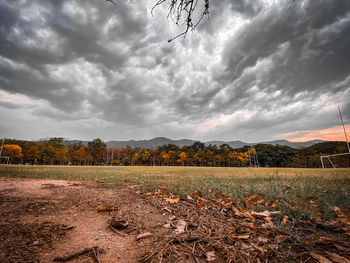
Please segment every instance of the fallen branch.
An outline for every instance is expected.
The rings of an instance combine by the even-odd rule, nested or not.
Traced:
[[[67,256],[59,257],[54,258],[53,261],[56,262],[66,262],[79,257],[83,255],[88,255],[93,257],[97,263],[99,263],[98,258],[97,260],[97,255],[105,252],[104,250],[97,247],[97,246],[95,247],[89,248],[85,248],[84,250],[71,254]]]
[[[109,229],[113,231],[115,233],[123,237],[127,236],[114,228],[115,227],[110,226],[109,225]]]

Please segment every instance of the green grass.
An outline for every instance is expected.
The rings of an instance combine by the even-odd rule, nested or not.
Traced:
[[[152,191],[157,190],[159,186],[167,186],[166,192],[176,194],[182,197],[199,189],[205,198],[209,195],[214,196],[221,191],[232,198],[244,199],[249,194],[263,195],[267,200],[275,200],[279,198],[284,201],[278,203],[274,210],[280,210],[291,217],[311,216],[319,207],[325,212],[324,218],[335,216],[328,207],[337,206],[343,210],[349,212],[350,196],[350,169],[338,169],[334,170],[281,168],[227,168],[205,167],[88,167],[62,166],[30,166],[0,165],[0,176],[7,177],[59,179],[88,181],[97,180],[104,181],[98,186],[111,188],[119,186],[127,182],[139,184],[144,191]],[[318,206],[313,208],[314,212],[307,209],[301,209],[296,211],[288,206],[295,202],[299,205],[309,205],[310,200],[314,201]],[[253,209],[262,210],[268,207],[260,206]],[[290,186],[288,190],[283,189],[285,185]]]

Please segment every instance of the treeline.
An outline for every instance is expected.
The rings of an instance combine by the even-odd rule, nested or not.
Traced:
[[[65,165],[69,164],[78,165],[101,165],[105,164],[105,158],[107,149],[106,145],[102,140],[98,139],[88,142],[87,146],[83,145],[79,143],[67,145],[63,144],[63,138],[59,137],[55,137],[48,140],[36,142],[15,140],[5,140],[1,156],[3,161],[5,156],[10,158],[10,163],[15,164],[35,164],[58,165]]]
[[[6,156],[10,157],[10,163],[15,164],[25,164],[78,165],[118,165],[129,166],[135,165],[156,166],[195,166],[236,167],[253,166],[257,165],[261,167],[277,167],[316,168],[321,167],[320,156],[349,152],[344,142],[325,142],[301,149],[296,149],[286,146],[263,144],[258,144],[253,147],[247,146],[237,149],[233,149],[229,145],[224,144],[218,147],[214,145],[205,146],[205,144],[198,141],[192,145],[180,147],[176,145],[170,144],[150,149],[138,148],[107,148],[106,144],[100,139],[95,139],[91,141],[86,145],[79,143],[65,145],[63,138],[54,137],[48,140],[37,142],[13,140],[5,140],[5,144],[2,152],[2,157]],[[334,157],[331,159],[337,167],[350,167],[350,155]],[[325,165],[330,168],[330,163],[325,160]]]

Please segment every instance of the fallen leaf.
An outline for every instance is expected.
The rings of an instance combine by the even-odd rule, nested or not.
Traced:
[[[331,206],[330,209],[336,213],[337,213],[341,212],[340,208],[335,206]]]
[[[274,225],[271,217],[263,217],[264,220],[271,226],[273,226]]]
[[[232,204],[232,200],[231,202],[223,203],[222,203],[221,207],[225,209],[227,209],[231,208]]]
[[[97,179],[96,178],[95,182],[100,183],[104,183],[106,181]]]
[[[204,209],[206,208],[205,205],[202,204],[197,202],[195,206],[197,207],[195,208]]]
[[[176,219],[176,216],[172,215],[170,217],[169,215],[169,220],[172,221]]]
[[[344,224],[350,225],[350,217],[347,213],[343,212],[339,212],[338,215],[337,221],[338,221]]]
[[[99,210],[96,211],[101,212],[116,211],[118,210],[118,208],[112,205],[107,205],[103,206],[97,209]]]
[[[332,261],[336,263],[350,263],[350,260],[346,258],[335,253],[327,253]]]
[[[187,224],[186,221],[185,221],[181,219],[182,220],[179,220],[176,226],[175,233],[180,234],[184,232]]]
[[[249,236],[251,235],[247,234],[245,235],[230,235],[230,238],[233,239],[249,239]]]
[[[110,222],[110,226],[116,229],[123,229],[128,227],[128,222],[124,220],[115,220],[113,217]]]
[[[252,216],[259,217],[269,217],[271,215],[269,211],[267,210],[266,210],[262,212],[255,212],[253,211],[251,212]]]
[[[247,207],[250,207],[265,203],[265,198],[259,195],[248,195],[246,198],[245,203]]]
[[[285,215],[282,220],[282,224],[286,224],[289,217],[286,215]]]
[[[329,260],[325,257],[320,255],[315,252],[310,252],[309,255],[313,257],[313,258],[318,260],[321,263],[331,263],[333,262]]]
[[[257,237],[258,242],[261,243],[267,243],[268,241],[269,240],[265,237],[258,236],[260,237]]]
[[[186,194],[186,198],[189,200],[193,200],[193,198],[191,196],[187,195]]]
[[[61,229],[64,230],[71,230],[75,228],[75,226],[72,226],[62,225]]]
[[[241,214],[237,208],[233,206],[231,207],[233,212],[235,216],[241,216]]]
[[[171,196],[173,197],[165,198],[164,198],[167,202],[172,203],[178,203],[180,199],[178,196]]]
[[[275,200],[271,205],[271,207],[275,208],[277,205],[277,203],[281,200],[279,199]]]
[[[255,230],[256,227],[255,227],[254,223],[250,222],[246,222],[245,221],[244,226],[252,230]]]
[[[138,240],[150,237],[152,236],[152,233],[148,232],[141,234],[136,237],[136,240]]]
[[[246,187],[243,185],[239,185],[241,189],[244,189]]]
[[[195,198],[199,201],[204,203],[208,202],[208,200],[198,196]]]
[[[268,250],[264,247],[260,246],[254,246],[254,247],[263,253],[266,253],[267,251]]]
[[[317,207],[317,204],[312,200],[310,200],[310,205],[314,206],[312,207]]]
[[[251,219],[255,219],[255,217],[251,215],[251,213],[249,211],[242,208],[239,208],[240,211],[244,217]]]
[[[215,252],[213,251],[209,251],[211,252],[207,252],[206,255],[206,260],[209,262],[217,260],[216,259]]]

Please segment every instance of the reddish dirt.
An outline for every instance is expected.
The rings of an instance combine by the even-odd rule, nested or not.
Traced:
[[[27,226],[35,232],[36,227],[56,228],[52,232],[59,233],[43,240],[38,239],[38,233],[27,233],[22,237],[26,243],[20,245],[18,250],[30,251],[21,256],[21,251],[13,251],[13,245],[0,253],[0,262],[16,262],[20,261],[51,262],[56,257],[66,256],[84,249],[97,246],[106,252],[97,257],[102,262],[121,262],[125,263],[137,261],[138,251],[148,242],[144,240],[136,241],[137,234],[150,231],[154,232],[154,228],[163,225],[168,217],[162,215],[153,207],[146,203],[135,192],[135,187],[128,186],[118,189],[97,188],[95,183],[91,183],[57,180],[36,180],[0,178],[0,195],[1,201],[0,208],[1,230],[14,229],[16,230],[4,233],[16,235],[22,226]],[[127,236],[123,237],[108,229],[108,221],[114,216],[120,219],[128,219],[130,227],[135,227]],[[96,209],[107,204],[114,205],[120,209],[115,212],[98,213]],[[92,257],[84,256],[69,262],[82,262],[82,258],[87,262],[94,262]],[[7,236],[2,242],[13,243],[13,237]],[[61,230],[71,226],[75,227],[71,230]],[[19,253],[18,257],[12,257],[15,255]],[[24,241],[20,240],[15,243]]]

